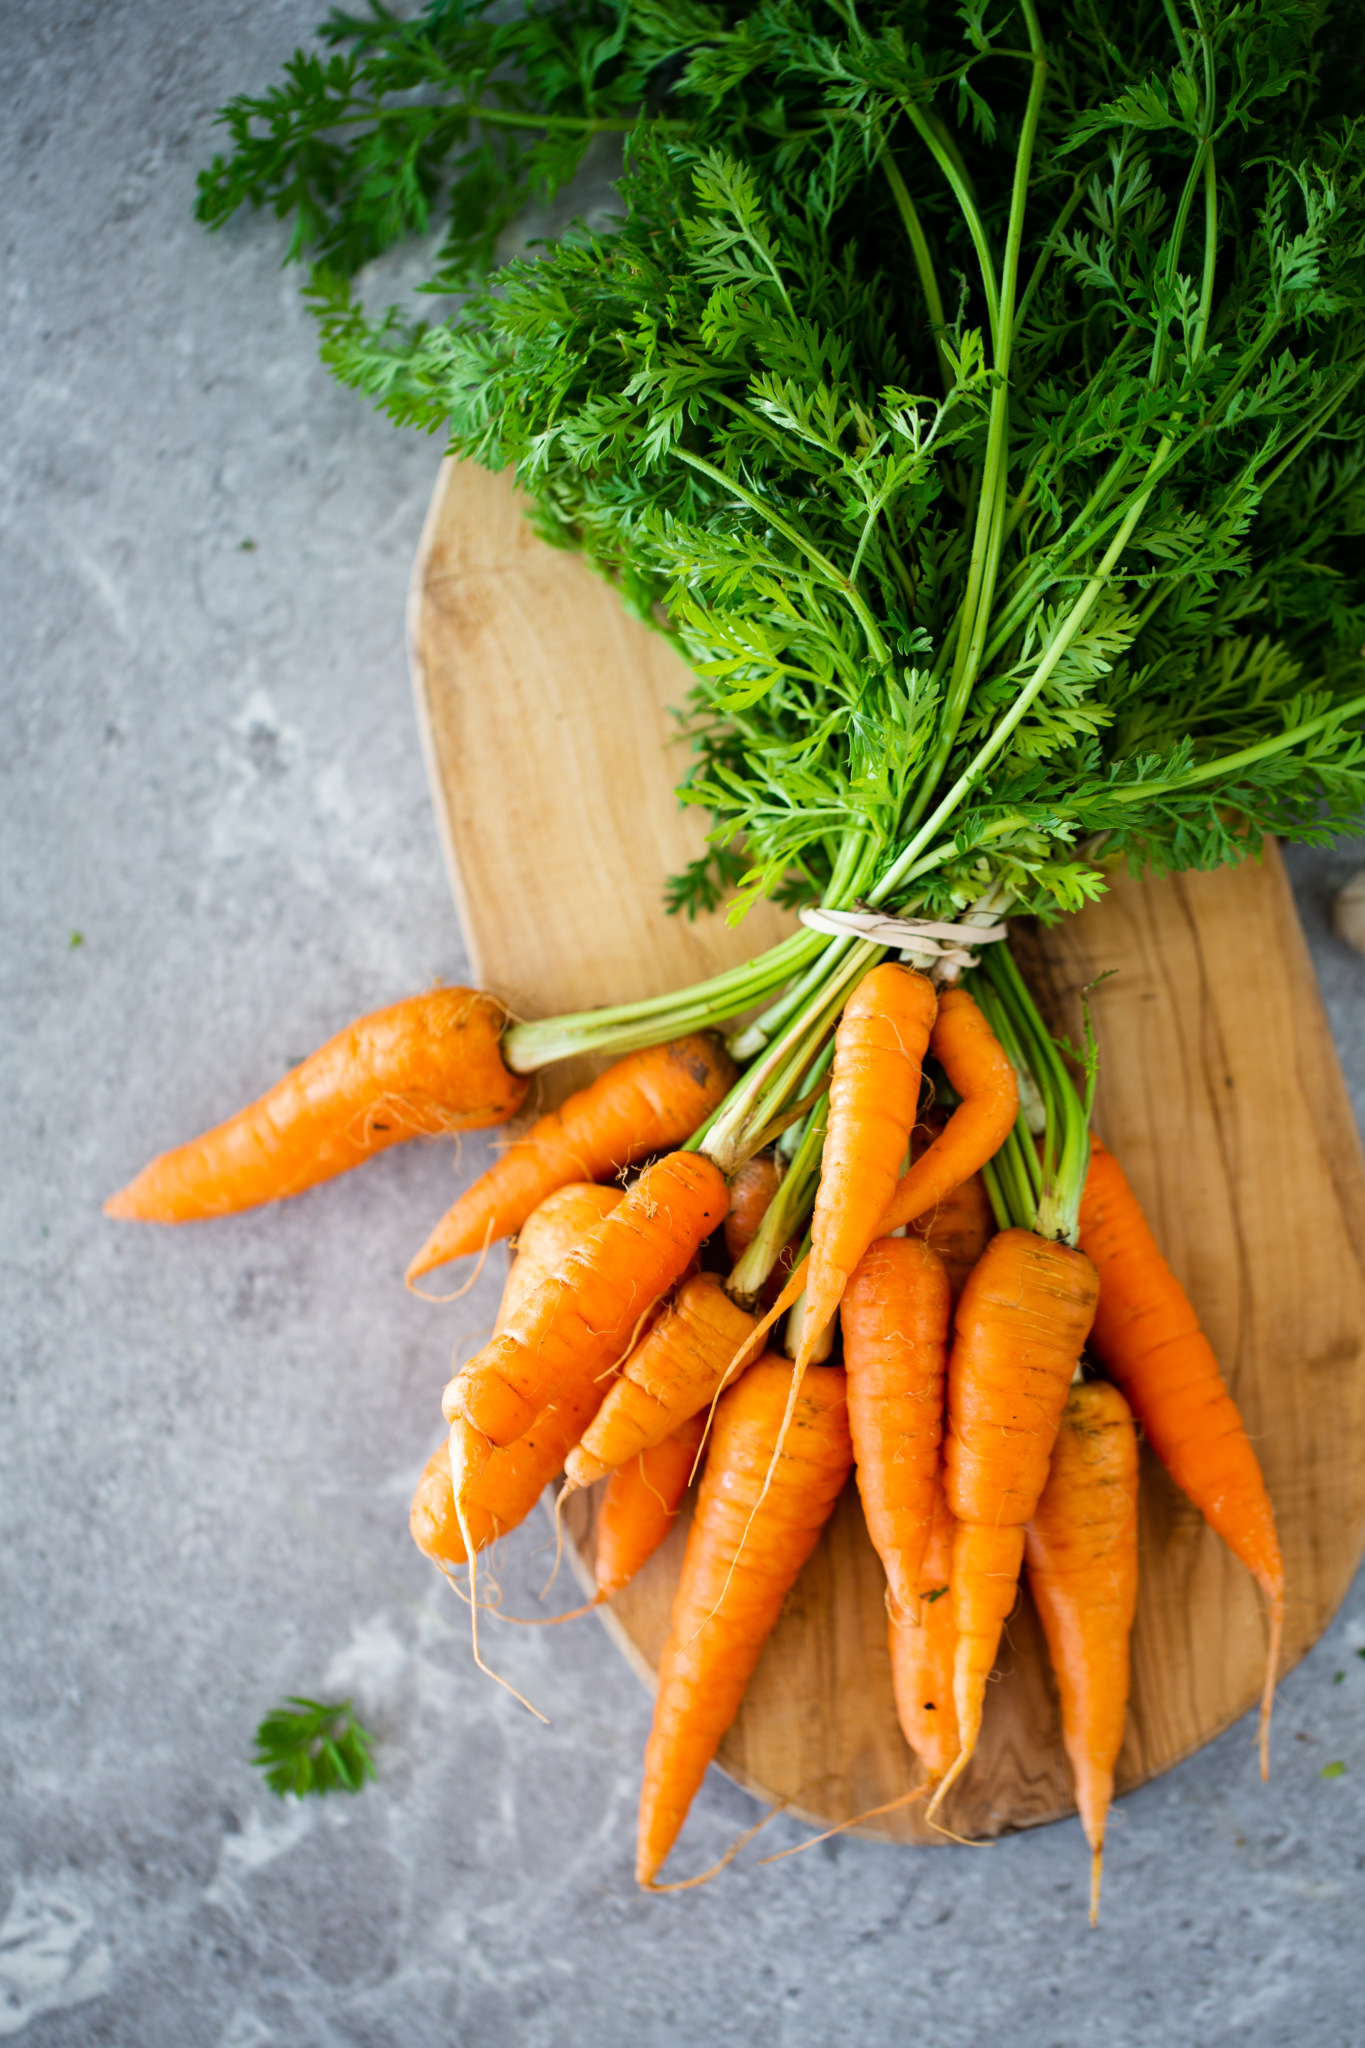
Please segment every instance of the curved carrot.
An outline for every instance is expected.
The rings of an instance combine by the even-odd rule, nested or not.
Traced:
[[[935,1482],[931,1526],[918,1581],[920,1617],[917,1625],[889,1605],[888,1638],[897,1715],[906,1741],[923,1764],[929,1785],[935,1787],[954,1763],[960,1746],[953,1690],[957,1638],[951,1594],[952,1551],[956,1526],[945,1501],[940,1473]]]
[[[941,1134],[901,1179],[878,1232],[884,1235],[931,1211],[994,1156],[1015,1124],[1018,1110],[1018,1081],[1014,1069],[975,1000],[963,989],[953,987],[941,993],[929,1047],[960,1099]]]
[[[777,1160],[771,1152],[756,1155],[741,1165],[730,1181],[730,1206],[724,1228],[727,1254],[732,1265],[736,1263],[755,1235],[777,1189],[781,1176]]]
[[[946,1501],[957,1522],[952,1571],[954,1618],[958,1635],[953,1690],[961,1740],[960,1754],[935,1795],[935,1808],[970,1759],[979,1736],[985,1691],[1005,1621],[1014,1604],[1024,1552],[1024,1530],[1041,1496],[1067,1392],[1093,1319],[1098,1290],[1094,1268],[1083,1252],[1014,1227],[995,1236],[967,1282],[955,1315],[955,1337],[948,1370],[948,1432],[944,1456]]]
[[[1060,1697],[1064,1741],[1073,1769],[1078,1809],[1092,1857],[1090,1920],[1097,1922],[1107,1815],[1113,1794],[1114,1768],[1122,1742],[1129,1689],[1129,1644],[1138,1588],[1138,1448],[1132,1413],[1118,1388],[1101,1381],[1071,1387],[1054,1447],[1049,1476],[1025,1536],[1028,1580],[1044,1629]]]
[[[409,1282],[453,1258],[481,1251],[486,1244],[516,1231],[548,1193],[571,1181],[609,1179],[628,1165],[682,1143],[721,1100],[736,1076],[733,1065],[717,1038],[700,1034],[629,1055],[537,1123],[502,1155],[446,1213],[407,1269]]]
[[[621,1203],[565,1256],[553,1273],[513,1315],[506,1327],[446,1387],[442,1410],[451,1425],[457,1501],[494,1446],[508,1446],[529,1429],[539,1410],[601,1380],[628,1350],[644,1316],[687,1267],[703,1238],[722,1223],[728,1201],[720,1169],[699,1153],[674,1153],[646,1170]]]
[[[945,1366],[950,1307],[948,1278],[938,1256],[915,1238],[881,1238],[868,1249],[849,1282],[840,1309],[850,1426],[859,1488],[868,1529],[886,1572],[891,1602],[904,1618],[919,1619],[918,1576],[931,1524],[942,1429]]]
[[[706,1417],[699,1412],[668,1437],[614,1469],[604,1491],[598,1522],[595,1574],[599,1600],[613,1598],[663,1543],[672,1528],[688,1486],[702,1440]]]
[[[997,1227],[984,1179],[978,1170],[907,1226],[910,1231],[939,1255],[947,1273],[954,1308],[967,1278]],[[917,1163],[942,1134],[948,1120],[948,1112],[938,1109],[928,1112],[912,1134],[912,1161]]]
[[[667,1438],[690,1417],[711,1406],[736,1350],[754,1326],[754,1318],[729,1299],[716,1275],[702,1272],[683,1283],[674,1301],[632,1351],[582,1441],[567,1460],[566,1473],[570,1486],[583,1487]]]
[[[785,1448],[778,1443],[795,1369],[787,1361],[767,1355],[723,1395],[717,1408],[711,1444],[673,1609],[671,1631],[661,1656],[654,1716],[646,1752],[639,1819],[636,1877],[650,1890],[739,1704],[791,1586],[812,1552],[846,1478],[852,1459],[842,1370],[821,1367],[805,1373]],[[776,1450],[777,1468],[764,1497],[765,1479]],[[742,1569],[733,1568],[743,1541]]]
[[[528,1083],[505,1069],[498,1046],[507,1015],[495,998],[467,988],[438,988],[359,1019],[296,1067],[256,1102],[196,1140],[154,1158],[131,1183],[104,1203],[105,1214],[118,1219],[176,1223],[230,1214],[292,1195],[350,1169],[375,1153],[413,1136],[480,1128],[506,1121],[521,1105]]]
[[[454,1565],[468,1563],[468,1548],[459,1525],[462,1513],[476,1554],[520,1524],[563,1469],[567,1457],[600,1404],[605,1385],[586,1382],[542,1410],[525,1433],[509,1446],[491,1449],[465,1487],[457,1510],[452,1482],[450,1445],[444,1441],[425,1466],[410,1508],[410,1529],[417,1546],[436,1562]]]
[[[816,1343],[836,1311],[850,1276],[879,1230],[879,1222],[893,1196],[918,1107],[921,1065],[936,1015],[937,997],[927,977],[885,962],[865,975],[847,1002],[837,1028],[822,1165],[811,1228],[811,1249],[805,1279],[806,1309],[796,1377],[810,1360]]]
[[[1270,1609],[1270,1636],[1260,1718],[1261,1772],[1268,1777],[1268,1737],[1284,1618],[1285,1578],[1274,1515],[1257,1457],[1194,1309],[1161,1252],[1114,1155],[1092,1136],[1091,1163],[1080,1210],[1080,1242],[1099,1270],[1100,1294],[1093,1339],[1095,1351],[1129,1400],[1139,1424],[1172,1478],[1261,1585]]]
[[[493,1335],[500,1334],[517,1308],[534,1292],[575,1244],[619,1205],[624,1192],[620,1187],[579,1182],[558,1189],[537,1206],[517,1236],[516,1254],[507,1277]]]

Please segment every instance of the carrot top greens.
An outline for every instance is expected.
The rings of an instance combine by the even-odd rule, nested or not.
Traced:
[[[962,8],[772,0],[732,6],[551,5],[493,29],[480,6],[432,6],[413,24],[330,25],[353,54],[312,69],[298,58],[282,96],[229,109],[238,151],[204,183],[210,218],[246,197],[295,211],[295,248],[319,255],[311,286],[328,362],[402,421],[449,433],[455,451],[517,472],[548,538],[583,549],[644,617],[659,613],[695,673],[685,798],[713,813],[713,856],[674,882],[674,902],[695,911],[734,887],[733,916],[760,894],[955,916],[977,901],[1056,917],[1103,889],[1102,861],[1199,868],[1254,852],[1267,831],[1316,841],[1359,821],[1364,797],[1365,215],[1362,127],[1343,111],[1365,10],[1304,0],[1133,0],[1121,6],[977,0]],[[636,116],[619,189],[625,217],[504,267],[439,326],[368,318],[347,275],[446,196],[451,224],[433,286],[462,284],[531,179],[552,186],[595,130]],[[810,1023],[811,1060],[828,1039],[813,1023],[853,942],[806,933],[717,983],[660,1002],[509,1032],[508,1059],[523,1069],[585,1044],[625,1046],[733,1016],[790,984],[757,1037]],[[764,1111],[800,1098],[809,1060]]]

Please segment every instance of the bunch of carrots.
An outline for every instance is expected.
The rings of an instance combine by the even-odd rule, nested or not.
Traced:
[[[905,1798],[926,1797],[931,1820],[973,1757],[1001,1636],[1025,1572],[1048,1639],[1077,1803],[1092,1855],[1091,1919],[1098,1909],[1105,1829],[1125,1719],[1137,1577],[1137,1430],[1265,1591],[1270,1632],[1260,1734],[1263,1775],[1284,1605],[1284,1571],[1259,1464],[1198,1319],[1153,1238],[1117,1160],[1089,1132],[1095,1061],[1085,1055],[1083,1094],[1002,945],[969,978],[881,958],[849,983],[810,1100],[773,1140],[737,1162],[707,1146],[743,1082],[722,1042],[707,1031],[635,1050],[524,1132],[442,1218],[409,1267],[409,1282],[506,1239],[516,1247],[493,1336],[444,1389],[446,1436],[421,1473],[410,1520],[416,1544],[449,1576],[466,1566],[475,1656],[480,1659],[478,1558],[562,1477],[565,1491],[602,1483],[593,1602],[610,1601],[662,1544],[700,1472],[644,1765],[636,1869],[643,1888],[671,1889],[658,1878],[794,1583],[852,1472],[883,1568],[896,1707],[909,1750]],[[106,1206],[111,1216],[170,1223],[217,1216],[298,1192],[411,1135],[492,1126],[516,1115],[528,1084],[505,1060],[507,1017],[488,994],[440,988],[358,1021],[250,1107],[192,1144],[160,1156]]]

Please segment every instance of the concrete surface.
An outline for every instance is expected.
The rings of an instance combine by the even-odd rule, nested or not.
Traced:
[[[500,1667],[551,1715],[548,1733],[471,1670],[456,1605],[410,1547],[404,1523],[451,1349],[492,1317],[491,1284],[444,1313],[404,1297],[400,1266],[483,1149],[406,1148],[275,1213],[173,1234],[106,1225],[98,1203],[154,1150],[217,1119],[353,1014],[463,969],[410,715],[402,639],[404,584],[440,450],[378,422],[323,375],[271,222],[245,222],[212,242],[190,220],[193,173],[211,148],[210,113],[229,91],[270,80],[321,0],[12,0],[0,17],[4,217],[2,1058],[9,1123],[0,1193],[4,1407],[0,1438],[0,2034],[32,2048],[649,2048],[677,2042],[796,2048],[859,2044],[1336,2048],[1365,2040],[1359,1956],[1365,1895],[1365,1596],[1360,1592],[1280,1696],[1273,1784],[1260,1786],[1247,1725],[1123,1804],[1099,1933],[1085,1926],[1085,1857],[1075,1823],[980,1851],[904,1852],[846,1840],[771,1870],[744,1863],[703,1893],[648,1901],[631,1884],[632,1816],[648,1701],[595,1626],[499,1636]],[[353,1691],[377,1731],[380,1783],[359,1798],[286,1806],[268,1795],[247,1761],[258,1716],[286,1692]],[[1325,896],[1365,847],[1295,860],[1300,896],[1358,1102],[1365,1102],[1365,964],[1325,934]],[[754,1816],[749,1800],[715,1777],[697,1803],[685,1861],[698,1868]],[[508,1545],[506,1597],[524,1613],[544,1565],[539,1527]]]

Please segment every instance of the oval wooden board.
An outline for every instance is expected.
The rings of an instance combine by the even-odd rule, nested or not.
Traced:
[[[1285,1670],[1315,1641],[1345,1592],[1365,1539],[1365,1176],[1356,1128],[1278,852],[1257,865],[1139,884],[1117,877],[1107,898],[1057,929],[1021,935],[1033,983],[1056,1022],[1075,1032],[1078,989],[1112,969],[1092,998],[1103,1060],[1096,1126],[1121,1157],[1166,1252],[1197,1304],[1256,1442],[1278,1517],[1288,1576]],[[414,577],[409,633],[419,713],[455,893],[478,973],[526,1015],[632,998],[682,985],[771,943],[787,925],[767,910],[733,933],[714,919],[695,927],[660,915],[662,878],[700,850],[702,821],[677,809],[667,706],[683,701],[690,677],[663,640],[624,614],[613,592],[580,560],[536,540],[506,479],[447,463],[437,485]],[[893,1711],[879,1567],[851,1484],[785,1609],[718,1760],[741,1785],[827,1826],[895,1798],[917,1778]],[[1266,1633],[1254,1584],[1144,1450],[1139,1603],[1128,1730],[1117,1776],[1122,1791],[1164,1770],[1245,1713],[1258,1694]],[[1010,1623],[978,1755],[944,1817],[957,1833],[983,1837],[1056,1819],[1072,1810],[1056,1702],[1036,1617],[1026,1594]],[[650,1682],[664,1641],[687,1518],[603,1619],[635,1668]],[[580,1576],[592,1568],[595,1498],[579,1495],[568,1517]],[[899,1842],[932,1841],[914,1805],[859,1830]]]

